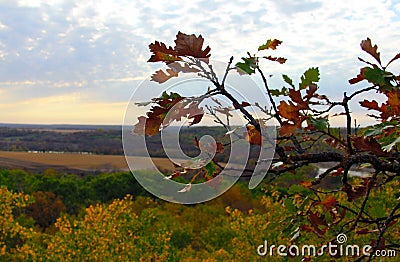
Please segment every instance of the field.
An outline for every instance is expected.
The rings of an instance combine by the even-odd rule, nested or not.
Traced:
[[[64,170],[76,173],[82,172],[105,171],[116,171],[118,170],[125,171],[129,170],[124,156],[118,155],[105,155],[83,154],[75,154],[67,153],[63,154],[57,153],[42,153],[20,152],[14,152],[0,151],[0,167],[5,168],[20,168],[26,170],[42,171],[46,169]],[[166,159],[160,158],[153,158],[153,161],[159,168],[171,170],[173,167],[171,163]],[[146,164],[145,157],[132,157],[135,164],[134,169],[138,170],[143,169],[147,169],[150,167]]]

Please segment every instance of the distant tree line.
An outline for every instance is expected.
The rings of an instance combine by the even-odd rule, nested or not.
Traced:
[[[116,155],[120,155],[124,154],[122,146],[122,142],[121,129],[113,128],[104,128],[93,130],[84,130],[73,132],[64,132],[40,130],[36,129],[0,127],[0,151],[35,151],[46,152],[50,151],[67,152],[87,152],[95,154]],[[226,130],[222,127],[210,127],[201,126],[197,127],[185,127],[180,130],[180,146],[184,153],[191,157],[197,156],[200,152],[194,142],[196,136],[199,140],[203,135],[209,135],[224,143],[228,143],[228,139],[225,135]],[[151,156],[165,158],[166,156],[161,140],[160,133],[150,137],[146,137],[146,144]],[[309,144],[312,145],[312,150],[316,152],[323,150],[327,150],[329,146],[321,141],[316,142],[310,138]],[[225,151],[217,156],[220,162],[228,162],[230,151],[228,146]],[[339,135],[345,136],[343,129],[335,128],[330,129]],[[251,154],[258,155],[258,147],[252,145]],[[142,151],[139,147],[136,151],[132,149],[133,154],[140,155]]]

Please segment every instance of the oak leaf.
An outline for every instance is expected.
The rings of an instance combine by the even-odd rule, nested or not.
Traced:
[[[193,73],[200,72],[200,70],[196,68],[190,66],[186,63],[183,63],[183,67],[182,64],[180,62],[176,62],[168,65],[170,68],[176,72],[189,73]]]
[[[285,118],[292,121],[297,121],[300,117],[299,111],[300,109],[290,101],[289,100],[289,104],[285,101],[281,101],[279,106],[278,107],[278,114]]]
[[[287,122],[283,122],[282,125],[279,130],[279,135],[283,137],[288,137],[293,135],[298,127],[298,124],[290,124]]]
[[[250,144],[257,145],[261,145],[262,140],[261,133],[252,125],[248,125],[250,126],[246,126],[247,132],[244,133],[246,139]]]
[[[380,58],[380,54],[381,53],[377,52],[377,45],[372,46],[371,39],[369,38],[365,39],[367,40],[362,40],[360,45],[362,49],[363,50],[368,53],[376,59],[379,63],[379,64],[381,63]]]
[[[300,110],[308,108],[307,101],[302,98],[300,90],[289,89],[289,96],[293,102],[297,103],[299,105],[296,109]]]
[[[148,61],[149,62],[166,62],[167,64],[175,61],[179,61],[183,59],[177,56],[177,52],[171,47],[167,47],[164,43],[156,41],[155,42],[155,43],[150,44],[149,47],[150,50],[153,54]]]
[[[368,151],[373,153],[377,155],[378,156],[385,156],[386,154],[382,149],[380,144],[372,137],[359,136],[355,136],[351,138],[354,148],[361,151]]]
[[[160,83],[160,84],[165,82],[171,78],[174,77],[178,77],[178,72],[175,71],[171,69],[166,69],[166,74],[163,70],[159,70],[154,73],[151,78],[151,80],[156,82]]]
[[[259,45],[258,51],[269,49],[275,50],[277,47],[278,46],[282,43],[282,41],[275,39],[268,39],[266,43],[260,46]]]
[[[302,181],[301,180],[300,185],[306,188],[310,188],[312,186],[312,182],[308,181]]]
[[[262,58],[268,59],[268,60],[277,62],[281,64],[284,64],[287,60],[286,58],[282,57],[275,57],[269,56],[265,56]]]
[[[324,200],[319,203],[320,204],[324,206],[325,206],[325,208],[329,210],[333,207],[337,205],[338,203],[335,197],[333,196],[327,196]]]
[[[200,34],[197,38],[194,34],[190,35],[185,34],[181,32],[178,32],[175,42],[176,46],[175,45],[175,50],[179,56],[191,56],[195,58],[209,58],[210,56],[210,48],[208,45],[203,51],[203,45],[204,39]]]
[[[365,185],[359,185],[355,187],[352,186],[348,184],[345,184],[342,189],[342,191],[346,193],[348,198],[348,202],[349,200],[350,202],[365,195],[367,188]]]

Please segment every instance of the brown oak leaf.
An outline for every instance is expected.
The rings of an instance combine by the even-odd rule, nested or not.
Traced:
[[[190,35],[185,34],[181,32],[178,32],[175,42],[176,46],[175,45],[175,50],[178,54],[180,56],[191,56],[197,58],[209,58],[210,56],[210,48],[208,45],[203,51],[203,45],[204,39],[200,34],[197,38],[194,34]]]

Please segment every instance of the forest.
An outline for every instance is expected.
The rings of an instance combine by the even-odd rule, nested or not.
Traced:
[[[260,261],[256,248],[266,240],[270,243],[288,245],[292,244],[293,211],[298,208],[291,204],[290,197],[306,194],[311,198],[324,196],[317,192],[309,193],[299,185],[301,181],[311,181],[316,170],[311,168],[301,168],[295,175],[287,173],[270,183],[264,183],[255,190],[248,190],[245,182],[240,182],[220,197],[204,204],[186,205],[168,203],[150,195],[138,184],[130,173],[108,173],[84,177],[47,170],[42,174],[35,174],[19,170],[4,170],[0,171],[1,197],[1,213],[0,258],[4,261],[82,261],[239,261]],[[391,186],[382,188],[371,196],[371,213],[380,216],[386,212],[392,204],[386,196],[398,186],[398,181]],[[366,230],[361,230],[358,235],[350,237],[347,242],[357,244],[371,244],[372,239]],[[305,243],[312,241],[316,245],[323,245],[324,238],[316,237],[314,232],[301,233]],[[337,205],[346,205],[350,208],[358,203],[348,205],[346,193],[336,192]],[[339,231],[322,227],[318,227],[330,238],[334,239]],[[387,236],[388,240],[397,238],[399,230],[397,224]],[[329,199],[324,199],[318,207],[323,210],[330,206]],[[331,261],[331,257],[327,254],[318,258],[319,261]],[[313,256],[300,256],[289,261],[301,261]],[[340,186],[340,180],[332,181],[327,187]],[[281,261],[282,257],[268,257],[268,261]],[[312,218],[304,226],[313,227]],[[331,219],[328,211],[322,219]],[[343,257],[343,261],[348,261],[348,257]]]

